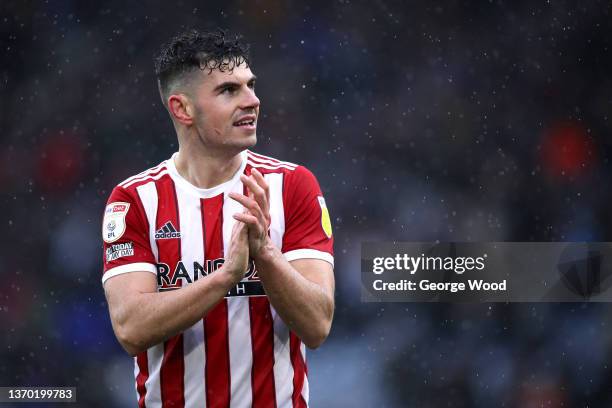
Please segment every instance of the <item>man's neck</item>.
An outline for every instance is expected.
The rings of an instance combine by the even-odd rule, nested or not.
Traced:
[[[178,155],[175,158],[175,165],[178,172],[183,178],[196,187],[205,189],[214,187],[223,183],[231,179],[241,166],[242,160],[240,154],[228,154],[224,155],[217,152],[212,152],[201,149],[191,149],[190,146],[180,146]]]

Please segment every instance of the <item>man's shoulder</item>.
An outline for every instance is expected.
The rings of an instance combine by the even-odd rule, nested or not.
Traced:
[[[247,151],[248,166],[255,168],[262,173],[264,177],[268,174],[282,174],[282,178],[283,188],[288,198],[295,197],[299,197],[312,191],[317,192],[320,190],[317,178],[309,169],[302,165],[280,160],[274,158],[249,151]]]
[[[305,177],[308,178],[314,177],[312,173],[303,165],[277,159],[273,157],[264,155],[248,150],[246,152],[248,167],[255,168],[263,174],[278,173],[284,174],[286,180],[297,182]]]
[[[168,166],[167,164],[168,160],[165,160],[157,165],[149,168],[139,173],[133,175],[125,179],[116,185],[116,189],[132,190],[144,183],[151,181],[156,180],[162,177],[166,174],[168,174]]]
[[[282,173],[295,171],[301,165],[290,162],[281,160],[254,152],[247,149],[246,154],[248,167],[255,168],[263,174],[270,173]]]

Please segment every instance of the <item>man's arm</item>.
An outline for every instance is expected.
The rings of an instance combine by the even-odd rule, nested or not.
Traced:
[[[232,233],[232,239],[229,252],[224,264],[213,273],[179,290],[163,292],[157,292],[157,282],[155,276],[149,272],[132,272],[114,276],[106,281],[104,287],[113,328],[118,340],[125,350],[132,356],[183,331],[197,322],[221,300],[233,286],[243,278],[248,264],[248,252],[247,229],[243,223],[237,222]]]
[[[258,273],[270,301],[282,319],[295,334],[310,348],[317,348],[324,342],[330,332],[334,310],[334,278],[332,265],[325,261],[317,259],[300,259],[288,262],[279,249],[270,243],[267,247],[263,249],[255,260]]]
[[[315,348],[321,345],[328,335],[330,331],[334,308],[334,278],[332,265],[324,260],[316,259],[298,259],[289,263],[280,250],[271,242],[268,232],[271,218],[269,212],[269,186],[260,172],[253,168],[251,177],[241,176],[241,180],[249,189],[249,197],[234,192],[228,195],[240,203],[249,211],[233,215],[235,219],[245,223],[249,230],[249,248],[251,256],[254,260],[260,278],[270,301],[283,320],[309,348]]]

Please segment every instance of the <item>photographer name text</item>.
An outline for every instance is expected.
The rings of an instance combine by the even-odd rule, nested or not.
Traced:
[[[372,274],[380,275],[387,271],[407,273],[413,275],[420,271],[425,273],[430,272],[453,272],[457,275],[462,275],[468,271],[484,271],[487,254],[476,257],[453,257],[427,256],[423,254],[419,256],[411,256],[407,254],[397,254],[392,257],[376,257],[372,259]],[[374,291],[404,291],[447,292],[454,293],[468,291],[507,291],[507,280],[497,281],[488,281],[481,279],[468,279],[463,282],[457,282],[437,281],[430,279],[413,280],[409,279],[401,279],[389,282],[381,279],[375,279],[372,284]]]

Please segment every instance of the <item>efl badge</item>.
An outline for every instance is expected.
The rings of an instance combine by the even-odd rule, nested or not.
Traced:
[[[332,237],[332,229],[330,217],[324,198],[318,195],[318,201],[321,208],[321,224],[324,231],[327,237],[330,238]]]
[[[109,204],[106,208],[103,223],[102,233],[104,241],[108,243],[114,242],[120,238],[124,234],[126,227],[125,219],[130,206],[130,204],[125,202],[116,202]]]

